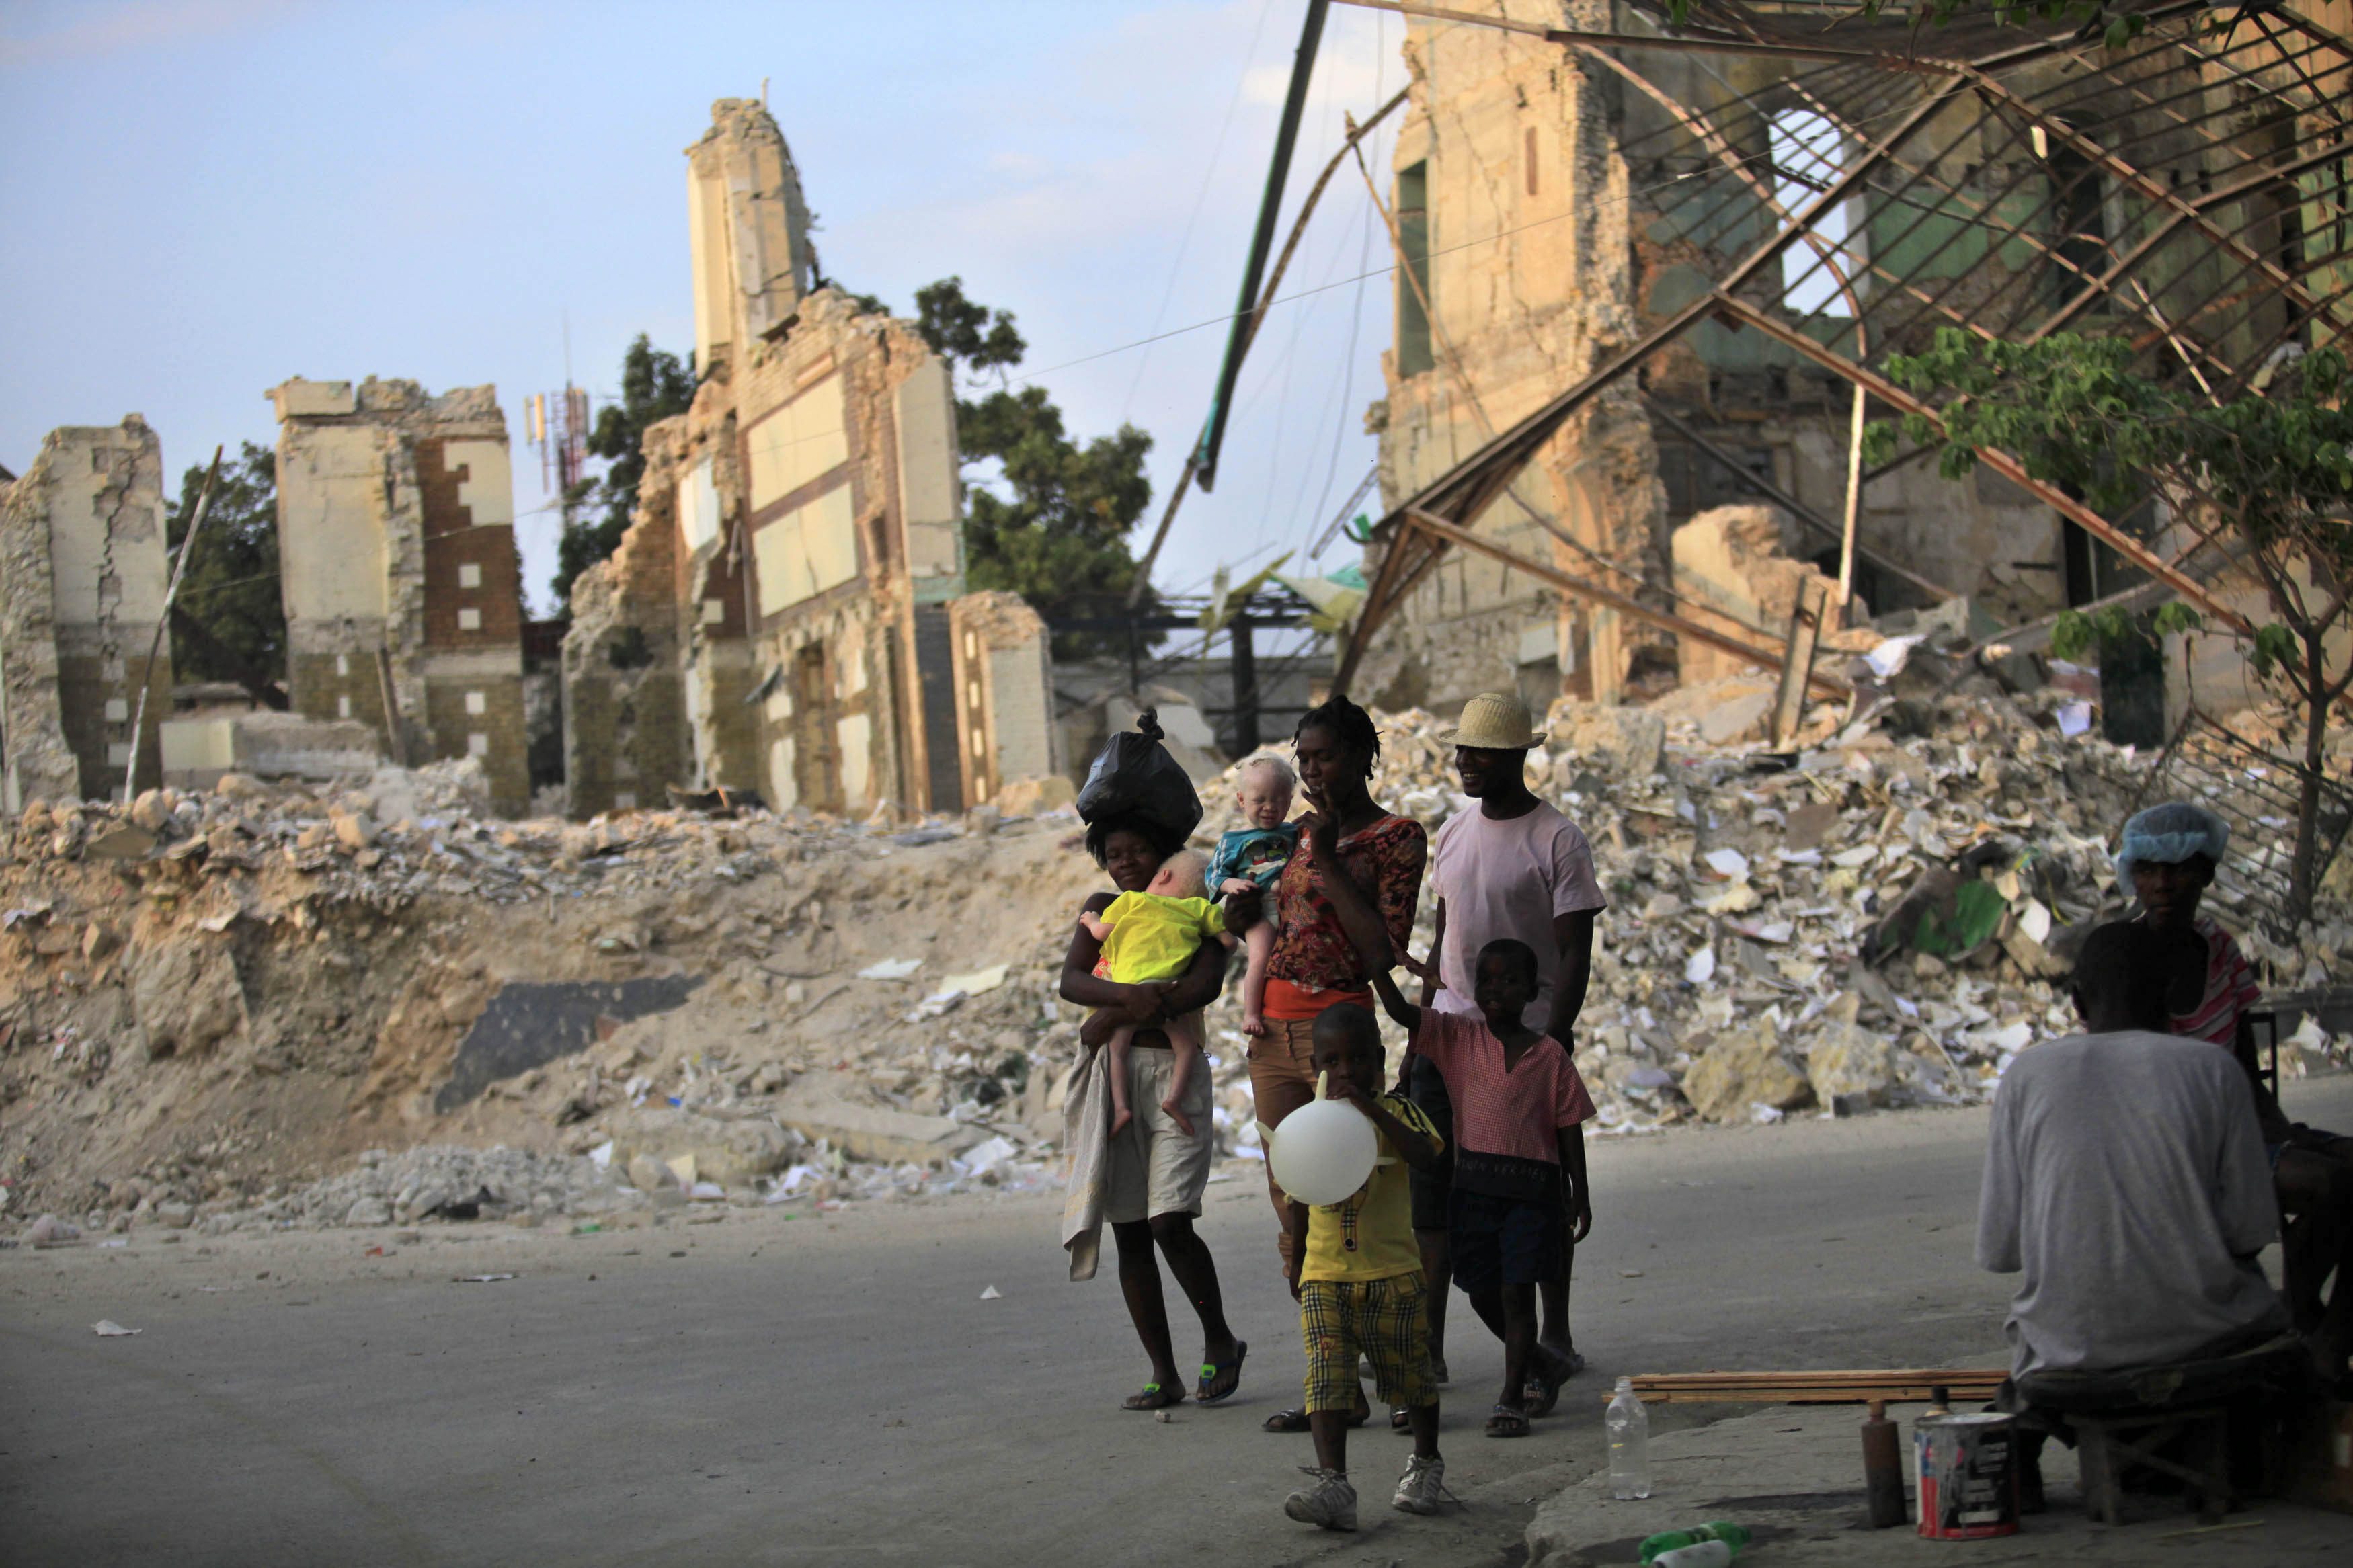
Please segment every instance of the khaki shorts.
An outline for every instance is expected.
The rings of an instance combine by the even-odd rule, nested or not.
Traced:
[[[1129,1052],[1129,1103],[1134,1118],[1124,1132],[1110,1141],[1103,1193],[1103,1221],[1115,1226],[1176,1213],[1198,1217],[1214,1153],[1211,1073],[1206,1061],[1198,1062],[1183,1109],[1198,1132],[1189,1140],[1162,1108],[1173,1071],[1173,1053],[1167,1048],[1136,1047]]]

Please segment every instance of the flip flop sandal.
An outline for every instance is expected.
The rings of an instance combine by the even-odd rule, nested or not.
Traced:
[[[1520,1438],[1529,1436],[1530,1428],[1526,1413],[1498,1403],[1494,1406],[1484,1428],[1484,1435],[1491,1438]]]
[[[1203,1363],[1194,1397],[1198,1405],[1211,1405],[1228,1398],[1237,1391],[1242,1367],[1249,1347],[1247,1342],[1236,1339],[1232,1361],[1225,1363]]]
[[[1180,1386],[1155,1382],[1145,1384],[1141,1392],[1124,1400],[1121,1408],[1130,1411],[1144,1412],[1155,1411],[1182,1404],[1185,1394]]]
[[[1262,1424],[1262,1430],[1270,1433],[1285,1434],[1305,1433],[1311,1430],[1310,1419],[1303,1408],[1295,1407],[1281,1410],[1267,1417]],[[1347,1425],[1351,1428],[1363,1427],[1370,1419],[1369,1405],[1362,1405],[1352,1414]]]

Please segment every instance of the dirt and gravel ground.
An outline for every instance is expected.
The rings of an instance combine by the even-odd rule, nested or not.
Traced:
[[[1263,1192],[1244,1179],[1214,1185],[1204,1227],[1219,1258],[1234,1322],[1254,1347],[1240,1398],[1159,1424],[1116,1409],[1144,1372],[1111,1278],[1072,1286],[1050,1239],[1058,1201],[1050,1194],[880,1202],[799,1218],[772,1209],[584,1236],[494,1226],[201,1237],[136,1230],[124,1247],[0,1252],[0,1558],[23,1565],[567,1563],[1290,1563],[1496,1564],[1516,1562],[1534,1508],[1600,1465],[1602,1396],[1620,1371],[1998,1362],[2006,1289],[1968,1258],[1984,1112],[1969,1109],[1673,1133],[1596,1147],[1599,1225],[1579,1259],[1577,1319],[1592,1373],[1526,1443],[1492,1443],[1475,1433],[1500,1357],[1460,1313],[1445,1437],[1451,1482],[1471,1506],[1446,1520],[1409,1520],[1384,1506],[1404,1445],[1382,1430],[1359,1434],[1353,1459],[1367,1499],[1359,1536],[1316,1536],[1279,1513],[1304,1440],[1261,1436],[1257,1422],[1297,1390],[1296,1317],[1274,1271]],[[2291,1084],[2290,1110],[2323,1123],[2353,1124],[2353,1079]],[[1661,1432],[1746,1411],[1662,1407]],[[1810,1561],[1792,1541],[1754,1553],[1757,1565]],[[100,1318],[141,1332],[99,1338]]]

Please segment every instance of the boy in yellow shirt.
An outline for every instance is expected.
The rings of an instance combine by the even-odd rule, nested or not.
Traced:
[[[1376,1018],[1362,1006],[1343,1003],[1325,1009],[1314,1021],[1313,1066],[1325,1079],[1330,1098],[1347,1100],[1375,1123],[1380,1154],[1364,1187],[1343,1203],[1314,1208],[1290,1203],[1292,1293],[1300,1302],[1307,1362],[1305,1401],[1318,1463],[1305,1469],[1314,1481],[1285,1501],[1287,1517],[1334,1531],[1355,1531],[1356,1494],[1346,1475],[1346,1431],[1360,1397],[1359,1354],[1373,1363],[1379,1399],[1407,1410],[1415,1451],[1391,1500],[1398,1510],[1434,1515],[1448,1500],[1438,1441],[1440,1402],[1430,1363],[1425,1279],[1411,1218],[1409,1171],[1429,1171],[1445,1142],[1421,1110],[1401,1093],[1382,1093],[1384,1058]]]
[[[1186,973],[1204,940],[1226,935],[1222,909],[1207,898],[1202,857],[1196,851],[1181,850],[1168,858],[1143,892],[1123,892],[1099,915],[1082,910],[1079,922],[1103,945],[1097,974],[1127,984],[1172,984]],[[1189,1139],[1197,1131],[1180,1108],[1203,1056],[1198,1013],[1157,1026],[1167,1037],[1172,1053],[1171,1074],[1162,1108]],[[1136,1026],[1124,1025],[1109,1040],[1109,1076],[1114,1110],[1109,1135],[1118,1137],[1134,1121],[1128,1098],[1130,1050]]]

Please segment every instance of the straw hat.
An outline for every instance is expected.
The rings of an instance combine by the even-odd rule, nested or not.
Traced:
[[[1489,750],[1526,750],[1539,743],[1541,737],[1534,725],[1528,707],[1515,696],[1498,692],[1482,692],[1469,700],[1462,709],[1458,728],[1438,737],[1442,744]]]

